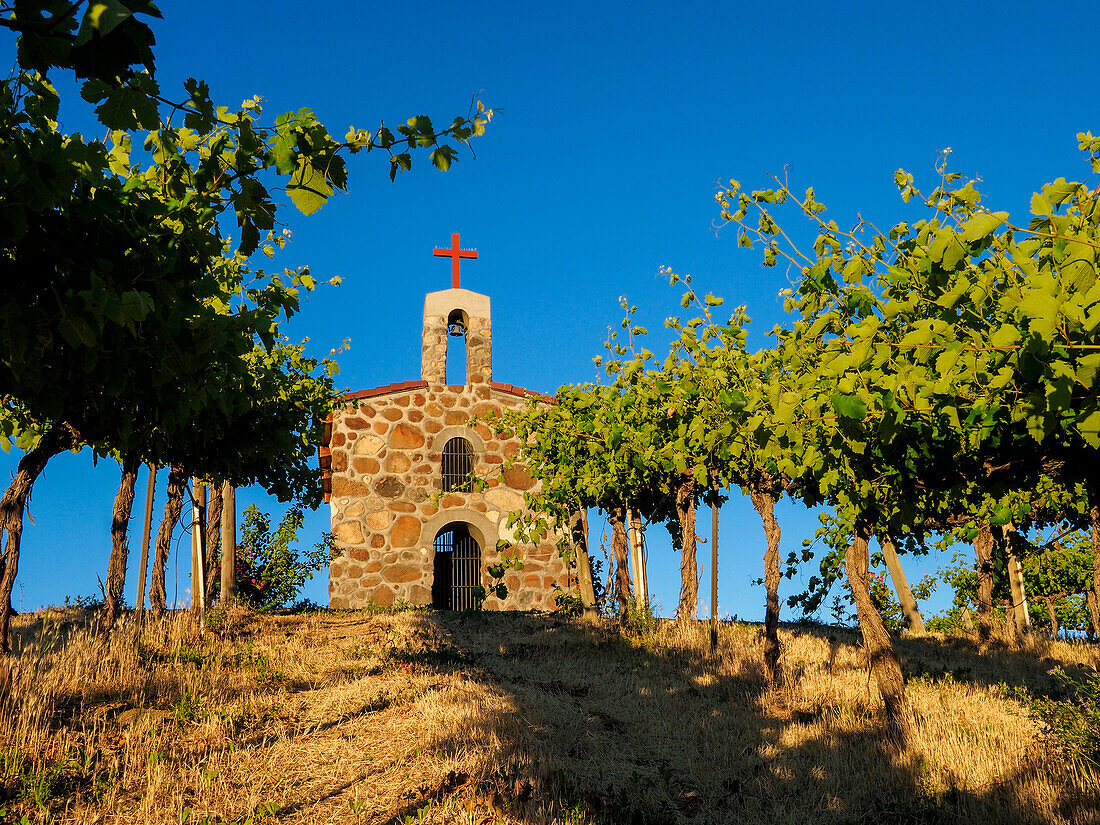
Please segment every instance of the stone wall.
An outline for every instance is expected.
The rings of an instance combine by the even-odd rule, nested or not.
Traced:
[[[532,487],[531,478],[520,465],[502,471],[502,466],[520,452],[516,440],[497,440],[485,424],[469,427],[470,419],[494,409],[525,404],[523,390],[492,383],[488,318],[470,318],[467,386],[443,386],[429,369],[440,330],[446,336],[446,316],[425,319],[424,349],[425,377],[436,378],[352,400],[333,416],[330,442],[332,530],[337,547],[330,566],[330,607],[361,608],[371,602],[386,606],[402,599],[414,604],[431,604],[435,536],[452,522],[466,523],[482,549],[482,583],[488,588],[487,566],[501,561],[498,539],[510,544],[513,538],[506,526],[509,513],[524,507],[522,493]],[[520,572],[509,570],[505,579],[509,594],[504,601],[490,595],[484,606],[488,609],[554,609],[555,584],[569,591],[574,580],[552,545],[506,548],[506,555],[519,555],[525,566]],[[480,492],[442,492],[441,454],[446,440],[459,435],[469,440],[475,454],[475,476],[485,483]],[[484,349],[475,337],[483,335]]]

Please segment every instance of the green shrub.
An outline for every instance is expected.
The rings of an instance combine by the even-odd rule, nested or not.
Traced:
[[[320,542],[304,553],[297,547],[297,534],[303,524],[304,516],[301,504],[292,505],[275,530],[271,531],[271,517],[253,504],[246,508],[241,529],[242,538],[236,549],[236,568],[235,573],[237,597],[256,609],[267,610],[287,606],[295,602],[302,587],[313,575],[327,565],[331,556],[331,535],[325,534]],[[212,574],[220,589],[220,562]]]
[[[1072,760],[1088,762],[1095,767],[1100,767],[1100,674],[1092,673],[1079,680],[1066,673],[1062,668],[1058,667],[1051,673],[1069,693],[1068,698],[1061,700],[1045,698],[1031,700],[1031,712],[1039,719],[1051,740]]]
[[[554,599],[556,609],[565,616],[570,617],[577,617],[583,614],[583,603],[578,591],[568,591],[556,584],[552,585],[555,592]]]
[[[658,624],[653,605],[641,603],[636,599],[631,597],[625,610],[619,617],[621,625],[627,631],[642,636],[648,635],[655,631]]]
[[[869,589],[871,601],[880,614],[884,626],[888,633],[896,635],[901,633],[907,626],[900,604],[896,598],[892,589],[884,573],[873,573],[871,576]]]

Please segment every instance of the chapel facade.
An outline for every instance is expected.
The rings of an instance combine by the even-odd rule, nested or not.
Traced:
[[[329,586],[331,608],[361,608],[372,604],[389,606],[399,601],[454,610],[476,607],[478,586],[490,590],[489,566],[501,562],[502,555],[519,556],[524,568],[506,572],[507,597],[502,600],[491,594],[483,602],[484,609],[554,610],[557,588],[570,591],[575,579],[553,545],[515,546],[507,523],[510,513],[525,508],[523,494],[536,484],[523,466],[512,462],[520,453],[516,439],[499,439],[483,422],[471,427],[471,419],[493,411],[522,406],[536,393],[493,380],[490,297],[459,287],[456,256],[453,289],[429,293],[424,302],[421,378],[348,394],[344,407],[332,414],[321,459],[334,539]],[[448,347],[466,344],[465,383],[447,384]]]

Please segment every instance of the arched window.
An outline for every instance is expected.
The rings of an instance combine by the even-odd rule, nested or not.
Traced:
[[[465,492],[470,491],[474,467],[474,459],[472,447],[466,439],[461,437],[454,437],[447,441],[442,454],[442,491],[458,491]]]

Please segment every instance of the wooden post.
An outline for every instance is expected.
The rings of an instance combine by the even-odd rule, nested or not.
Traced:
[[[897,593],[902,610],[907,622],[910,634],[917,635],[924,635],[927,631],[901,564],[895,547],[889,537],[879,537],[880,544],[895,591]]]
[[[191,578],[192,608],[202,615],[205,598],[204,563],[205,555],[204,549],[205,539],[205,516],[207,491],[206,484],[195,478],[192,483],[192,573]]]
[[[1032,630],[1022,568],[1015,554],[1008,550],[1008,573],[1015,617],[1015,623],[1020,632],[1028,635]]]
[[[136,601],[137,620],[140,626],[143,618],[146,594],[148,555],[151,537],[151,526],[157,468],[154,463],[149,463],[148,468],[148,480],[140,555],[138,591]]]
[[[649,604],[645,554],[640,523],[640,513],[636,508],[628,507],[627,512],[631,550],[631,563],[634,575],[634,590],[636,606],[647,609]]]
[[[227,605],[235,599],[235,564],[236,522],[235,489],[231,483],[225,482],[222,489],[222,506],[221,539],[222,550],[221,561],[221,605]]]
[[[582,604],[582,616],[585,621],[594,622],[598,621],[598,611],[596,607],[591,565],[588,553],[588,526],[586,513],[583,509],[578,511],[574,519],[573,530],[573,541],[577,556],[577,572],[579,592]]]
[[[1007,559],[1007,570],[1013,607],[1013,617],[1017,635],[1022,637],[1031,633],[1031,624],[1022,568],[1012,548],[1012,536],[1015,530],[1013,524],[1008,524],[1003,529],[1003,535],[1004,548]]]
[[[711,507],[712,516],[711,555],[711,605],[710,638],[712,655],[717,652],[718,644],[718,614],[717,610],[718,596],[718,548],[719,526],[719,505],[715,502]]]
[[[967,632],[975,632],[975,627],[969,608],[965,605],[963,605],[960,610],[964,626]]]

